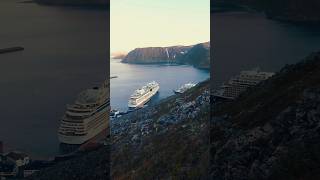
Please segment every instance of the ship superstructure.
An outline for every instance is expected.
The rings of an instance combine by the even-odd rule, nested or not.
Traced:
[[[104,131],[108,128],[109,114],[110,110],[110,106],[108,86],[106,80],[101,87],[95,87],[91,89],[87,89],[79,94],[74,104],[70,105],[67,105],[67,109],[62,119],[61,118],[58,134],[59,142],[67,144],[82,144],[88,141]]]
[[[154,81],[151,82],[139,89],[135,90],[133,94],[131,95],[128,103],[128,107],[130,108],[134,108],[143,107],[144,103],[145,104],[158,92],[159,88],[160,88],[158,83]]]
[[[216,97],[218,97],[226,99],[234,99],[236,98],[243,92],[248,88],[256,85],[262,81],[267,79],[274,75],[274,73],[272,72],[262,72],[258,70],[260,69],[253,69],[255,70],[247,71],[241,71],[240,75],[230,79],[229,81],[221,86],[220,89],[217,90],[212,94]]]

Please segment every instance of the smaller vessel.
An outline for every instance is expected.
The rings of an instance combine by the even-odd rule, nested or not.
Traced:
[[[174,91],[175,94],[181,94],[188,90],[189,89],[197,85],[193,83],[188,83],[181,86],[181,87],[175,90]]]
[[[110,113],[110,117],[112,118],[116,118],[120,115],[120,111],[116,109],[112,109]]]
[[[134,109],[143,107],[144,105],[145,104],[158,92],[159,88],[160,88],[158,83],[154,81],[151,82],[139,89],[135,90],[133,94],[130,97],[128,104],[129,109]]]

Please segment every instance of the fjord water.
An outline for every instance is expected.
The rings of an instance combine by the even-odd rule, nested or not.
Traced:
[[[243,12],[229,12],[225,13],[211,13],[213,48],[214,46],[213,59],[212,78],[215,87],[219,86],[231,77],[238,74],[242,70],[248,70],[257,67],[264,71],[278,71],[287,64],[291,64],[296,63],[313,52],[320,50],[320,27],[307,25],[289,23],[276,21],[265,18],[264,14]]]
[[[67,104],[73,103],[78,93],[83,90],[99,84],[104,80],[108,72],[108,38],[108,12],[104,10],[45,6],[41,6],[34,3],[19,3],[22,1],[6,0],[0,0],[0,48],[19,46],[25,47],[24,51],[5,54],[0,54],[0,110],[0,141],[4,141],[7,149],[20,150],[39,158],[46,158],[56,155],[59,150],[59,143],[57,137],[57,130],[60,119],[63,115]]]
[[[157,64],[149,65],[133,64],[121,63],[121,60],[117,59],[111,59],[110,64],[110,76],[116,76],[118,77],[110,80],[110,87],[111,85],[110,93],[111,109],[117,109],[123,111],[127,111],[128,100],[130,96],[136,89],[140,88],[148,83],[148,82],[155,81],[160,85],[159,93],[154,96],[148,104],[153,104],[159,102],[159,100],[163,99],[174,94],[173,90],[180,87],[182,85],[190,82],[197,83],[205,80],[209,78],[210,74],[208,70],[203,70],[197,69],[191,66],[185,65],[177,65]]]

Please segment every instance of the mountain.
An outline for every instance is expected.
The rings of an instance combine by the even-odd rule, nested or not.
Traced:
[[[104,6],[109,7],[110,3],[110,1],[108,0],[34,0],[36,3],[50,5],[60,5],[77,6]]]
[[[320,6],[320,1],[316,0],[280,0],[282,1],[276,0],[225,0],[225,2],[236,2],[241,4],[246,5],[255,9],[264,11],[269,18],[271,18],[286,21],[306,23],[320,23],[320,14],[319,10]]]
[[[161,47],[157,47],[137,48],[130,52],[129,51],[128,55],[121,61],[125,63],[146,64],[164,63],[185,64],[189,64],[194,66],[198,68],[209,69],[210,61],[210,42],[202,43],[192,46],[183,46]]]
[[[132,51],[131,50],[125,58],[124,58],[122,62],[127,63],[139,63],[143,64],[154,63],[171,63],[169,62],[176,63],[183,55],[183,54],[188,52],[192,46],[174,46],[170,47],[153,47],[141,48],[137,48]]]
[[[208,42],[206,43],[204,43],[198,44],[192,47],[187,53],[183,55],[180,61],[184,64],[189,64],[193,65],[198,68],[208,69],[210,65],[210,43]]]
[[[320,132],[320,53],[314,53],[299,63],[294,65],[288,65],[273,77],[248,90],[233,102],[224,102],[216,103],[212,106],[213,116],[211,120],[211,177],[214,179],[234,180],[241,179],[290,179],[294,180],[303,179],[320,179]]]

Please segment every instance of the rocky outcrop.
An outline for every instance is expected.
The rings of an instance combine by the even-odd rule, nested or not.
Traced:
[[[158,47],[138,48],[128,53],[128,55],[121,61],[125,63],[148,64],[164,63],[183,64],[187,64],[192,65],[198,68],[209,69],[210,61],[210,43],[208,42],[206,43],[202,43],[192,46],[182,46],[162,47]]]
[[[233,102],[228,102],[218,103],[213,106],[213,117],[211,121],[211,175],[213,179],[235,180],[240,179],[320,179],[320,138],[320,52],[312,55],[302,62],[295,65],[287,66],[274,76],[268,80],[249,90]]]

